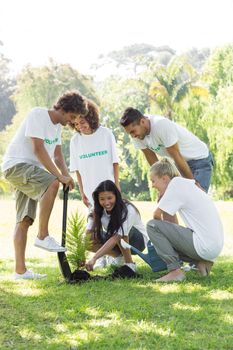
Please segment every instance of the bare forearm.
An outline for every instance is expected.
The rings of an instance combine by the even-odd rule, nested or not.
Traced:
[[[61,147],[61,145],[57,145],[54,152],[54,159],[55,163],[60,170],[62,174],[62,175],[66,176],[70,176],[67,167],[66,162],[65,162]]]
[[[36,149],[35,148],[34,153],[42,165],[52,174],[56,177],[59,178],[61,174],[51,159],[47,152],[45,148],[41,147],[41,148]]]
[[[193,179],[193,175],[190,168],[188,164],[181,154],[179,148],[178,144],[176,143],[170,147],[166,148],[171,158],[173,158],[174,162],[175,162],[176,166],[180,172],[182,176],[189,179]]]
[[[81,175],[80,175],[79,171],[76,171],[77,180],[81,196],[85,195],[84,194],[83,186],[82,181]]]
[[[120,191],[119,176],[119,164],[117,163],[113,163],[113,164],[114,180],[116,185]]]
[[[149,149],[142,149],[142,153],[143,152],[146,159],[150,166],[151,166],[156,162],[158,161],[158,158],[154,152]]]
[[[183,158],[180,158],[176,160],[176,165],[178,169],[182,175],[184,177],[189,179],[193,179],[194,178],[190,168],[189,167],[187,163]]]
[[[120,241],[120,236],[116,235],[114,235],[98,250],[94,256],[95,261],[96,260],[101,257],[105,255],[110,251],[111,251],[114,246]]]
[[[57,157],[54,160],[56,165],[60,170],[63,175],[68,176],[69,176],[69,172],[68,170],[64,159],[63,156],[61,158]]]

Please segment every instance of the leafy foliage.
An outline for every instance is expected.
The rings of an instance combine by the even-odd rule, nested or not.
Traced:
[[[66,245],[68,250],[67,257],[68,261],[75,269],[81,267],[81,265],[86,259],[87,250],[89,250],[91,246],[91,242],[90,238],[86,233],[86,219],[76,211],[75,213],[72,213],[68,220],[67,230],[66,235]]]
[[[208,95],[207,90],[202,87],[195,85],[198,77],[197,73],[193,67],[187,62],[187,56],[176,56],[169,62],[167,66],[159,65],[152,65],[150,68],[153,79],[150,86],[149,92],[149,96],[151,100],[151,106],[153,110],[153,104],[157,104],[162,114],[171,118],[176,108],[187,96],[191,92],[196,95]]]
[[[28,110],[37,105],[50,107],[59,95],[69,89],[78,89],[83,94],[92,99],[100,105],[102,124],[112,129],[116,137],[120,160],[120,180],[123,193],[129,198],[138,199],[144,199],[155,198],[148,182],[148,166],[142,153],[135,149],[129,137],[118,122],[125,108],[132,106],[138,109],[143,113],[160,114],[167,116],[185,127],[209,145],[215,159],[214,175],[212,181],[212,189],[222,198],[233,197],[232,159],[233,149],[232,131],[233,119],[232,101],[233,71],[233,44],[218,48],[212,52],[208,49],[198,50],[194,48],[181,56],[175,55],[175,51],[168,47],[154,47],[144,44],[135,44],[101,57],[109,62],[102,60],[102,68],[109,67],[110,60],[114,67],[119,67],[117,75],[111,76],[100,82],[93,82],[92,78],[83,76],[69,65],[58,65],[52,59],[47,66],[36,68],[27,65],[17,78],[17,89],[14,95],[14,100],[17,107],[17,113],[14,117],[13,124],[9,126],[1,133],[0,154],[0,160],[7,144],[12,137]],[[69,144],[72,133],[67,127],[63,129],[63,150],[67,163],[69,163]],[[8,75],[7,71],[8,61],[2,57],[0,69],[6,82]],[[0,88],[0,112],[3,105]],[[124,68],[124,77],[120,74]]]
[[[129,137],[125,132],[119,121],[125,109],[130,106],[137,108],[143,112],[149,109],[148,90],[148,84],[140,78],[134,79],[133,78],[127,79],[116,77],[111,77],[99,85],[99,94],[101,102],[101,113],[103,124],[113,130],[117,141],[118,150],[120,158],[120,177],[122,192],[129,198],[138,198],[138,196],[145,199],[149,199],[148,185],[146,175],[148,167],[144,159],[139,151],[136,151]],[[145,194],[142,196],[142,191]]]
[[[218,91],[220,88],[229,86],[233,84],[233,44],[232,44],[216,49],[209,58],[206,64],[204,72],[204,80],[208,83],[210,92],[214,97],[218,95]]]
[[[69,65],[59,65],[50,59],[50,63],[46,66],[35,68],[29,65],[25,67],[19,75],[17,81],[17,89],[14,95],[14,100],[16,104],[18,112],[13,119],[13,123],[7,127],[5,131],[1,133],[0,158],[5,151],[7,144],[12,137],[30,109],[36,106],[45,107],[52,107],[57,98],[66,91],[71,90],[79,90],[82,94],[98,103],[98,98],[95,92],[94,86],[91,79],[81,74]],[[69,141],[72,134],[68,128],[64,131],[63,140],[63,150],[66,161],[69,162]]]
[[[15,113],[16,112],[14,103],[11,97],[14,91],[16,83],[14,79],[10,78],[8,64],[9,66],[10,60],[5,57],[1,52],[0,54],[0,131],[4,129],[6,125],[10,123]]]
[[[14,97],[18,108],[23,112],[36,106],[45,107],[52,107],[53,104],[60,95],[69,90],[78,90],[87,97],[92,99],[97,102],[98,102],[91,79],[81,74],[76,70],[67,64],[58,65],[51,59],[47,66],[39,67],[26,66],[18,77],[17,84],[17,90]]]
[[[210,147],[213,152],[215,161],[213,183],[214,183],[215,191],[217,190],[219,194],[222,198],[233,198],[233,107],[232,103],[233,97],[233,86],[224,88],[218,90],[218,94],[215,99],[214,97],[205,112],[203,123],[206,128],[208,136]]]

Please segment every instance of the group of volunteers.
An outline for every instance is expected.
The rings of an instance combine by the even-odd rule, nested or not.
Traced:
[[[14,279],[38,279],[47,277],[26,268],[25,255],[28,229],[35,219],[37,205],[39,201],[39,227],[34,246],[53,252],[62,252],[66,250],[49,235],[49,220],[60,183],[72,190],[75,184],[69,172],[75,172],[82,200],[88,209],[87,229],[86,234],[90,236],[92,242],[91,251],[95,253],[85,264],[87,270],[92,271],[98,261],[107,256],[111,256],[114,262],[136,272],[136,265],[133,260],[130,249],[121,247],[121,239],[143,251],[149,238],[152,242],[159,256],[167,265],[167,274],[155,281],[162,282],[181,281],[185,279],[185,273],[181,262],[193,263],[201,276],[207,276],[215,260],[220,253],[223,246],[223,228],[217,211],[211,199],[207,194],[210,184],[213,161],[207,145],[185,128],[163,116],[142,114],[139,110],[130,107],[125,110],[119,123],[132,138],[135,147],[142,150],[150,166],[150,177],[152,185],[158,192],[158,201],[146,227],[143,223],[138,209],[129,201],[122,198],[119,179],[119,162],[115,139],[111,130],[101,125],[99,109],[94,102],[86,98],[76,91],[63,94],[51,109],[37,107],[31,110],[20,126],[8,147],[3,159],[2,168],[5,178],[15,187],[16,211],[16,225],[14,234],[15,264]],[[68,169],[61,150],[61,126],[69,125],[75,132],[70,142],[70,168]],[[179,225],[176,213],[180,215],[186,227]]]

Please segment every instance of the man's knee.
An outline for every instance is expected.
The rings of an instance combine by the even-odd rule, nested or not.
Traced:
[[[31,217],[27,216],[25,216],[22,221],[21,221],[17,224],[24,226],[24,227],[28,227],[32,225],[34,221]]]
[[[154,238],[157,234],[159,230],[159,227],[161,223],[161,220],[151,219],[153,220],[148,221],[148,222],[146,227],[148,235],[150,239]]]
[[[50,190],[56,193],[57,193],[57,192],[59,188],[59,184],[60,184],[58,180],[56,178],[50,185],[48,188]]]

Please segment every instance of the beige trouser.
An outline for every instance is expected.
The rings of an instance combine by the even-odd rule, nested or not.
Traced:
[[[51,174],[45,170],[37,166],[26,163],[20,163],[6,170],[4,173],[5,178],[15,187],[16,209],[16,222],[18,223],[22,221],[27,216],[34,220],[36,215],[37,202],[40,200],[44,193],[52,182],[56,179],[54,175]]]
[[[161,259],[166,263],[169,271],[177,269],[181,267],[180,261],[185,261],[195,263],[203,259],[198,255],[195,249],[193,241],[193,232],[191,229],[187,228],[171,223],[165,221],[157,220],[150,220],[147,224],[147,230],[149,237]]]

